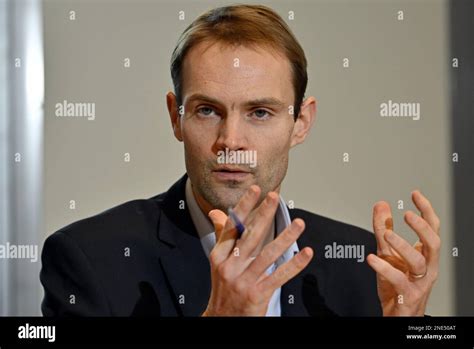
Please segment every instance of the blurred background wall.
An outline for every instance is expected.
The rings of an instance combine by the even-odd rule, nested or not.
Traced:
[[[441,219],[442,251],[439,279],[432,293],[427,313],[434,315],[474,314],[474,306],[466,288],[472,284],[472,270],[464,264],[473,260],[466,254],[474,245],[470,229],[468,204],[472,205],[468,179],[472,174],[472,152],[468,153],[472,129],[472,102],[453,109],[453,101],[472,98],[472,56],[462,50],[470,46],[466,25],[454,37],[452,28],[458,17],[453,17],[452,2],[445,0],[391,1],[286,1],[258,2],[272,7],[287,21],[305,50],[309,65],[309,83],[306,96],[313,95],[318,101],[317,119],[309,139],[291,152],[289,170],[281,192],[285,200],[310,211],[371,230],[372,206],[378,200],[389,200],[394,212],[395,230],[414,243],[416,236],[403,221],[403,212],[416,209],[410,199],[410,192],[418,188],[429,198]],[[182,144],[173,138],[164,96],[172,87],[169,69],[170,56],[179,35],[191,21],[205,10],[230,3],[222,1],[60,1],[47,0],[42,3],[45,83],[42,174],[41,221],[36,231],[39,242],[63,226],[132,199],[149,197],[166,190],[185,170]],[[385,118],[380,116],[380,104],[388,101],[420,103],[421,120],[409,118]],[[55,114],[56,104],[65,102],[95,103],[95,119],[59,117]],[[41,298],[42,290],[37,279],[31,291],[36,300]],[[27,307],[32,314],[39,314],[39,302]],[[464,83],[455,90],[456,77],[464,76]],[[463,122],[453,126],[453,119],[464,114]],[[458,66],[453,68],[453,58],[462,54]],[[453,152],[461,153],[459,162],[453,162]],[[459,248],[462,242],[458,257],[453,257],[453,248]],[[18,298],[11,291],[6,303]]]

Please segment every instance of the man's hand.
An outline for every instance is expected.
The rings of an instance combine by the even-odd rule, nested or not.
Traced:
[[[266,271],[299,237],[305,229],[304,221],[296,218],[276,239],[264,246],[263,241],[271,226],[279,201],[278,193],[270,192],[259,206],[254,210],[260,195],[260,188],[254,184],[247,191],[233,210],[246,227],[246,229],[239,240],[236,230],[225,213],[219,210],[213,210],[208,213],[214,224],[216,235],[216,244],[210,255],[212,287],[209,303],[202,316],[265,316],[273,292],[299,273],[307,266],[313,255],[313,250],[308,247],[303,249],[289,261],[282,265],[269,276]]]
[[[423,316],[424,314],[429,295],[438,275],[439,258],[441,241],[439,236],[440,222],[429,201],[418,191],[413,191],[412,200],[421,213],[421,217],[410,210],[404,216],[406,222],[415,232],[420,240],[413,246],[393,231],[393,221],[390,206],[384,201],[376,203],[373,210],[373,226],[377,242],[377,256],[372,254],[367,257],[368,264],[377,272],[378,293],[382,306],[384,316]]]

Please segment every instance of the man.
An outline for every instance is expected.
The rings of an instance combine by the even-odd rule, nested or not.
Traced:
[[[301,210],[288,208],[278,194],[287,170],[290,148],[304,141],[315,121],[316,103],[314,97],[304,98],[307,81],[306,60],[302,49],[285,23],[275,12],[264,6],[239,5],[214,9],[197,18],[182,34],[172,56],[171,69],[175,93],[168,93],[166,98],[174,135],[184,146],[187,173],[166,192],[150,199],[132,201],[65,227],[48,238],[43,248],[41,280],[46,292],[42,307],[44,315],[117,316],[153,315],[172,316],[217,316],[222,315],[249,316],[326,316],[423,315],[432,286],[437,277],[440,242],[439,221],[428,200],[418,190],[412,193],[413,200],[422,215],[406,212],[406,222],[421,239],[413,248],[393,230],[390,207],[385,201],[374,205],[373,222],[375,235],[362,229]],[[328,252],[333,246],[338,256]],[[235,216],[227,217],[229,207]]]

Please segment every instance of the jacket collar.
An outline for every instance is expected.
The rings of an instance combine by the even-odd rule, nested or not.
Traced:
[[[282,287],[282,294],[281,298],[282,310],[282,316],[301,316],[324,317],[333,317],[338,316],[328,306],[325,299],[322,294],[320,284],[324,277],[324,273],[315,255],[307,267]],[[315,249],[314,243],[311,243],[308,234],[318,234],[319,227],[306,221],[306,228],[308,231],[301,235],[297,242],[300,250],[307,246],[309,246]],[[291,220],[302,217],[298,214],[298,210],[289,209]],[[288,300],[290,295],[294,295],[294,304],[289,304]]]
[[[158,230],[158,239],[166,243],[170,247],[161,254],[160,260],[167,280],[171,288],[179,315],[188,316],[199,316],[205,309],[209,300],[211,282],[210,275],[210,264],[204,252],[199,238],[187,208],[185,197],[185,186],[187,174],[180,179],[162,196],[156,199],[161,209]]]

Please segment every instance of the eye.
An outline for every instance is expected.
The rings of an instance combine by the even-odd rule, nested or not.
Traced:
[[[214,112],[215,115],[215,112],[213,108],[205,106],[202,107],[199,107],[197,110],[198,114],[200,114],[204,116],[212,116]]]
[[[268,119],[271,115],[267,110],[263,109],[257,109],[251,113],[254,114],[257,119],[262,120]]]

